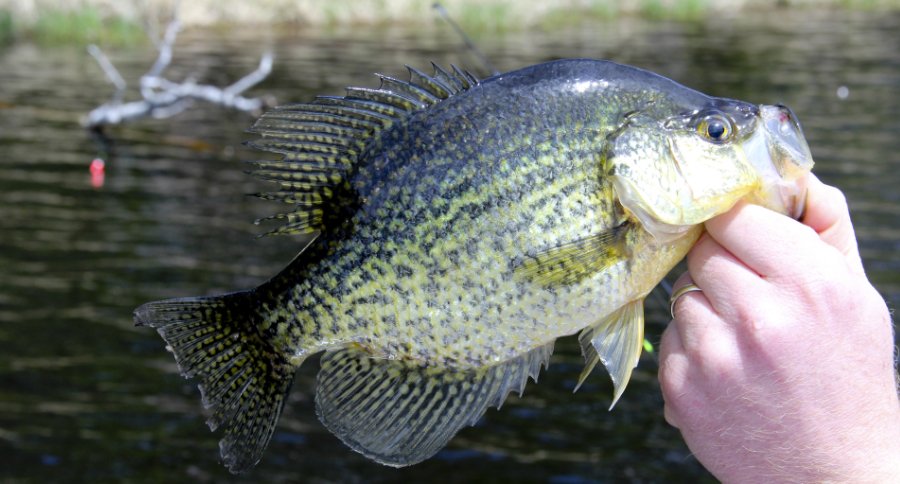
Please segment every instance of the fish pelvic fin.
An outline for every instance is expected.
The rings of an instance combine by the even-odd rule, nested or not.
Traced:
[[[644,315],[643,298],[626,304],[599,322],[584,329],[579,335],[579,340],[586,365],[579,378],[575,391],[581,386],[598,362],[602,362],[609,374],[614,385],[614,395],[609,410],[613,408],[623,393],[630,379],[633,369],[637,366],[643,345],[644,325]]]
[[[167,349],[173,353],[183,376],[198,379],[204,407],[211,412],[207,422],[211,430],[224,427],[224,435],[218,444],[223,462],[232,473],[240,473],[250,469],[259,461],[272,436],[292,382],[295,368],[275,350],[256,327],[256,307],[252,292],[240,292],[221,296],[173,299],[147,303],[136,309],[134,316],[136,325],[154,327],[168,344]]]
[[[380,463],[395,467],[412,465],[433,456],[464,426],[475,424],[490,406],[500,407],[510,391],[522,392],[529,376],[536,381],[541,366],[547,367],[553,346],[552,342],[505,362],[478,369],[453,369],[444,367],[424,366],[417,361],[377,359],[357,347],[325,353],[321,361],[322,367],[317,379],[316,406],[318,416],[325,426],[352,449]]]
[[[279,106],[263,114],[249,130],[261,137],[247,143],[251,147],[280,155],[281,159],[252,161],[250,174],[279,185],[275,190],[257,194],[261,198],[280,201],[292,205],[292,209],[257,221],[282,220],[282,225],[266,234],[301,234],[317,232],[348,218],[358,204],[354,190],[347,181],[348,175],[353,172],[364,152],[378,149],[378,134],[416,112],[427,109],[452,96],[478,85],[479,80],[467,72],[455,67],[450,72],[434,64],[434,72],[431,76],[407,65],[410,80],[406,81],[379,74],[381,85],[377,88],[348,87],[344,96],[321,96],[311,102]]]

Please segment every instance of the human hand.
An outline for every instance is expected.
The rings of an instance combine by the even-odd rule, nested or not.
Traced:
[[[675,304],[674,319],[662,336],[659,373],[667,421],[680,430],[687,444],[702,464],[719,479],[728,482],[816,482],[829,481],[886,482],[900,480],[900,405],[898,401],[892,325],[885,303],[865,277],[844,196],[811,176],[805,217],[801,223],[758,206],[743,204],[706,223],[707,231],[688,255],[688,271],[675,285],[676,289],[692,282],[703,290],[684,294]]]

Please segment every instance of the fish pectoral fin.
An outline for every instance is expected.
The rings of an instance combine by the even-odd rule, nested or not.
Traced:
[[[629,256],[626,241],[626,234],[632,226],[628,221],[607,231],[555,247],[527,258],[516,267],[515,274],[519,277],[545,285],[565,285],[577,283],[606,269]]]
[[[605,366],[614,385],[614,393],[610,411],[621,396],[630,379],[633,369],[637,366],[643,345],[644,317],[643,298],[626,304],[599,322],[583,330],[579,335],[579,340],[586,363],[575,389],[578,389],[599,361]]]
[[[485,368],[463,370],[425,366],[415,361],[374,358],[360,348],[348,348],[326,353],[321,360],[321,370],[317,378],[316,402],[317,414],[325,426],[347,445],[366,456],[383,464],[399,467],[415,464],[434,455],[465,425],[474,425],[490,406],[500,407],[510,391],[522,392],[529,376],[536,381],[541,365],[547,366],[554,344],[550,343],[505,362]]]

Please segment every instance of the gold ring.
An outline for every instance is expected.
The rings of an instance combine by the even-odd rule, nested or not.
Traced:
[[[696,285],[691,283],[681,287],[677,290],[671,295],[669,300],[670,306],[670,313],[673,319],[675,318],[674,311],[674,307],[677,300],[682,296],[690,292],[697,291],[702,291],[702,289]]]

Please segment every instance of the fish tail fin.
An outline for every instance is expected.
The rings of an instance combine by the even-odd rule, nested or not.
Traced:
[[[223,462],[233,474],[252,468],[260,459],[272,436],[292,382],[295,368],[265,337],[258,324],[260,318],[252,291],[246,291],[219,296],[172,299],[147,303],[136,309],[134,319],[137,326],[148,326],[157,329],[174,355],[184,377],[198,379],[204,407],[211,411],[207,423],[211,430],[224,427],[224,435],[220,441],[220,451]]]

